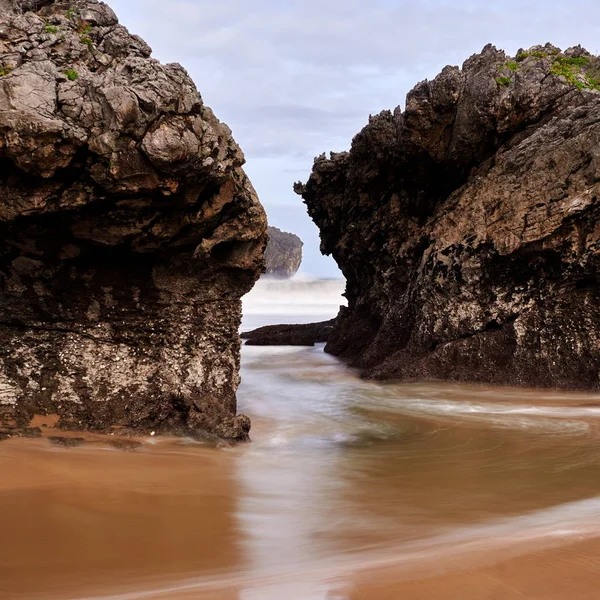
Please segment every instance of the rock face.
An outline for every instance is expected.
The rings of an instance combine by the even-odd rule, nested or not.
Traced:
[[[267,232],[268,232],[269,242],[265,252],[266,274],[272,276],[283,278],[288,278],[293,276],[299,269],[302,261],[302,253],[303,243],[299,237],[294,234],[282,231],[275,227],[269,226]]]
[[[347,279],[348,308],[341,311],[326,350],[366,370],[366,375],[375,378],[441,379],[569,388],[598,388],[600,367],[599,255],[600,242],[600,60],[579,47],[562,52],[550,45],[522,51],[513,59],[490,45],[466,61],[461,69],[447,66],[435,80],[419,83],[407,96],[406,109],[380,113],[354,138],[351,152],[318,157],[307,185],[296,185],[321,233],[323,252],[333,255]]]
[[[203,101],[185,70],[178,64],[163,65],[151,58],[149,45],[120,25],[110,7],[94,0],[69,2],[0,0],[0,295],[0,425],[24,428],[34,413],[59,414],[62,428],[105,430],[112,427],[140,432],[205,433],[242,440],[248,436],[249,420],[236,414],[239,355],[240,297],[251,289],[263,266],[266,216],[242,168],[244,157],[227,126],[219,122]]]

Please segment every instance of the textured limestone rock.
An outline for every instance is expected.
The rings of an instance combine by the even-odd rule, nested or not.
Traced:
[[[370,377],[413,379],[443,379],[571,388],[598,388],[600,370],[600,326],[598,269],[600,245],[600,60],[579,47],[562,52],[550,45],[522,51],[513,59],[490,45],[466,61],[461,69],[447,66],[435,80],[422,82],[408,94],[405,111],[384,112],[377,116],[355,137],[350,152],[318,157],[308,183],[296,185],[321,233],[323,253],[332,254],[347,279],[348,309],[342,309],[326,349],[365,370]]]
[[[0,31],[0,423],[23,427],[34,413],[57,413],[64,428],[104,430],[111,427],[173,433],[208,433],[229,438],[247,438],[249,419],[236,415],[239,354],[240,297],[252,287],[261,270],[266,228],[265,214],[241,167],[245,160],[229,129],[215,118],[184,69],[178,64],[163,65],[152,58],[148,44],[119,24],[112,9],[97,1],[30,2],[2,0]]]
[[[302,260],[302,253],[303,243],[299,237],[294,234],[282,231],[275,227],[269,226],[267,231],[269,240],[265,254],[265,260],[266,274],[274,277],[287,278],[292,277],[299,270]]]

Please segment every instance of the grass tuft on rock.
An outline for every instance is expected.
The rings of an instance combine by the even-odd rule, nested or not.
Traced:
[[[564,79],[568,83],[580,90],[593,90],[600,91],[600,74],[589,73],[585,72],[584,67],[589,66],[591,62],[589,56],[570,57],[561,55],[553,58],[551,73],[556,76]]]
[[[79,74],[78,73],[75,69],[70,68],[65,71],[64,70],[64,75],[71,81],[75,81],[79,78]]]
[[[87,46],[90,51],[90,52],[94,52],[95,48],[93,42],[90,37],[84,36],[80,36],[80,41]]]

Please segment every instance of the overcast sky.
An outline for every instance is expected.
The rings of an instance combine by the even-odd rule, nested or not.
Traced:
[[[293,181],[308,179],[314,157],[322,152],[348,149],[353,136],[367,123],[368,115],[403,104],[406,93],[420,80],[433,78],[446,64],[458,64],[490,42],[514,55],[517,49],[549,41],[562,48],[580,44],[596,54],[600,52],[600,0],[412,0],[109,0],[123,24],[146,40],[162,62],[179,62],[190,72],[207,104],[230,126],[247,159],[246,167],[273,224],[295,232],[306,241],[304,272],[328,276],[337,274],[332,260],[319,257],[317,230],[305,214],[304,206],[292,190]]]

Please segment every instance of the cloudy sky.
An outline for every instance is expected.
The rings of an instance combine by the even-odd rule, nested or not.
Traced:
[[[292,189],[293,181],[308,179],[314,156],[326,151],[348,149],[353,135],[368,121],[368,115],[403,104],[406,93],[416,82],[433,77],[447,64],[458,64],[490,42],[512,54],[518,49],[549,41],[563,49],[579,43],[595,54],[600,53],[600,0],[585,0],[291,0],[109,0],[124,25],[141,36],[153,47],[154,55],[164,62],[180,62],[191,73],[206,103],[230,126],[247,157],[246,167],[273,224],[299,234],[306,241],[303,271],[328,277],[337,273],[334,263],[318,254],[318,233]]]

